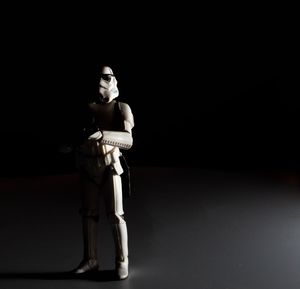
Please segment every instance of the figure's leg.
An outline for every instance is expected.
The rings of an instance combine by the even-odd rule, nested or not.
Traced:
[[[124,279],[128,277],[128,239],[127,228],[126,223],[124,219],[123,202],[122,195],[122,188],[121,177],[110,172],[108,179],[108,187],[106,191],[105,197],[106,209],[109,221],[111,225],[115,244],[116,272],[120,279]]]
[[[99,185],[95,181],[91,179],[86,176],[81,176],[81,200],[82,206],[80,211],[82,218],[83,250],[83,259],[79,266],[73,272],[77,274],[89,272],[93,271],[97,271],[99,267],[97,257],[97,233],[99,214]]]

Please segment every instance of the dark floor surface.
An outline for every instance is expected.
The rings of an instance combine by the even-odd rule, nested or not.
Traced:
[[[182,168],[133,167],[132,172],[133,196],[124,203],[129,233],[130,269],[130,277],[123,281],[110,280],[110,271],[113,267],[113,246],[111,233],[104,214],[99,225],[99,251],[103,272],[97,276],[86,279],[76,279],[66,273],[79,263],[82,253],[81,230],[80,218],[78,214],[79,205],[79,193],[75,175],[68,175],[8,178],[0,179],[0,289],[16,288],[21,289],[76,288],[129,288],[144,289],[148,288],[227,289],[300,289],[300,183],[297,175],[283,174],[255,174],[236,172],[210,171]]]

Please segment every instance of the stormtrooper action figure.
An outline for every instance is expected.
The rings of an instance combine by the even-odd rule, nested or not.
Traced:
[[[103,197],[105,202],[105,207],[108,220],[112,227],[113,234],[115,245],[115,251],[116,271],[118,279],[124,279],[128,277],[128,244],[127,227],[124,218],[121,175],[124,171],[120,161],[121,154],[120,149],[127,150],[131,148],[133,141],[131,131],[134,125],[134,119],[129,105],[115,100],[119,94],[116,79],[111,68],[107,66],[103,66],[99,86],[99,101],[88,104],[88,110],[91,117],[89,123],[84,129],[86,137],[76,150],[76,161],[80,177],[82,206],[80,210],[82,221],[84,253],[83,259],[77,268],[72,271],[77,274],[99,271],[99,264],[97,258],[97,230],[99,215],[99,196]]]

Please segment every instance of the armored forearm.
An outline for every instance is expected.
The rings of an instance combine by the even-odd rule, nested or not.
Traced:
[[[116,146],[122,149],[130,149],[133,143],[133,139],[131,133],[124,131],[126,132],[118,131],[102,131],[102,138],[99,140],[101,144],[105,144],[113,146]]]

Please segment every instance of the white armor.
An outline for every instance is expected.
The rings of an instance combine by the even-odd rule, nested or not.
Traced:
[[[98,270],[96,234],[97,236],[98,205],[99,194],[103,194],[108,219],[111,224],[116,248],[116,271],[120,279],[125,279],[128,275],[128,240],[126,223],[124,219],[122,188],[121,175],[123,171],[119,158],[121,154],[120,149],[130,149],[133,142],[131,131],[134,126],[134,119],[130,108],[128,104],[113,100],[118,96],[117,80],[113,74],[112,69],[104,66],[99,85],[99,89],[101,104],[90,104],[91,110],[98,112],[112,104],[117,104],[122,120],[122,130],[100,129],[90,135],[78,149],[77,160],[77,165],[81,176],[82,194],[82,206],[81,211],[83,219],[84,258],[74,273],[83,273]],[[111,117],[110,111],[107,118]]]

